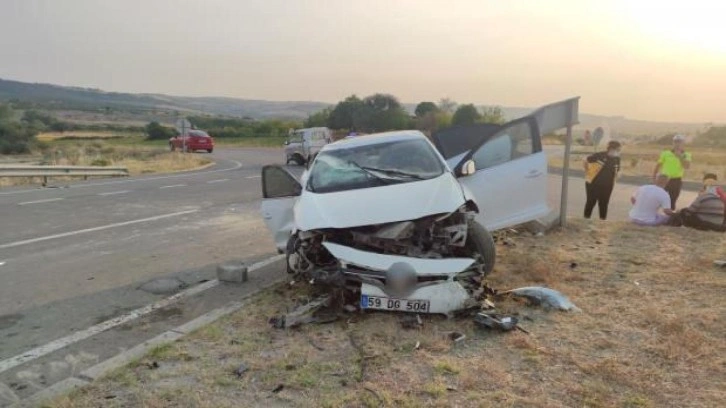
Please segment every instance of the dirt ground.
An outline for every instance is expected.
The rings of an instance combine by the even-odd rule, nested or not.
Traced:
[[[401,327],[402,315],[382,313],[349,313],[334,323],[306,325],[298,329],[283,330],[271,328],[267,319],[291,308],[308,294],[308,287],[281,285],[254,297],[246,308],[175,343],[155,349],[144,358],[87,387],[49,403],[51,407],[145,406],[150,407],[230,407],[234,406],[367,407],[392,406],[491,407],[718,407],[726,400],[726,269],[713,266],[713,260],[726,258],[725,235],[677,228],[641,228],[624,223],[575,221],[565,230],[542,237],[519,234],[498,245],[499,260],[488,284],[500,290],[532,285],[551,286],[568,296],[583,312],[547,311],[510,298],[495,301],[498,311],[516,315],[527,332],[494,332],[476,328],[470,318],[423,317],[423,327],[409,329]],[[449,334],[455,331],[467,336],[455,343]],[[242,364],[246,370],[240,377],[234,373]]]

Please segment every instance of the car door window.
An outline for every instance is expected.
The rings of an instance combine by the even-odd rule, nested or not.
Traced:
[[[300,184],[289,172],[278,166],[265,166],[262,171],[263,197],[266,198],[276,198],[298,196],[300,195],[302,190]]]
[[[520,122],[507,127],[501,130],[479,147],[472,157],[475,162],[477,170],[487,169],[516,159],[530,155],[535,152],[532,128],[528,122]]]

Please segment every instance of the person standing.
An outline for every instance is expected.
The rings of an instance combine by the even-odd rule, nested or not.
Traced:
[[[620,160],[621,144],[616,141],[610,141],[607,146],[607,150],[590,155],[583,160],[583,166],[585,171],[586,185],[586,202],[584,212],[584,217],[589,220],[596,204],[598,205],[599,215],[601,220],[605,220],[607,216],[609,202],[614,186],[616,177],[620,169]]]
[[[631,198],[632,207],[629,213],[630,221],[638,225],[649,226],[663,225],[667,224],[671,216],[675,214],[670,208],[670,196],[664,189],[669,180],[666,175],[660,174],[655,177],[655,184],[642,186],[638,188]]]
[[[692,157],[690,153],[685,150],[685,137],[679,134],[674,136],[673,141],[673,148],[665,150],[661,153],[653,173],[654,180],[658,174],[663,174],[669,177],[669,181],[665,188],[669,195],[671,200],[671,209],[676,210],[676,203],[681,191],[683,177],[686,169],[690,167]]]

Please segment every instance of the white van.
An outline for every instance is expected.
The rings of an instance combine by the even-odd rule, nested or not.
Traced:
[[[332,132],[326,127],[318,127],[314,128],[310,128],[291,130],[285,143],[284,156],[286,165],[292,161],[299,165],[304,165],[311,162],[314,157],[319,152],[321,148],[332,141]]]

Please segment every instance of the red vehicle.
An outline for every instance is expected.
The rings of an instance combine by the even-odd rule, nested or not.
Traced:
[[[213,153],[214,143],[213,138],[203,130],[194,129],[188,131],[186,138],[180,135],[170,138],[169,142],[170,150],[175,151],[176,149],[185,150],[188,152],[193,152],[199,150],[205,150],[209,153]]]

